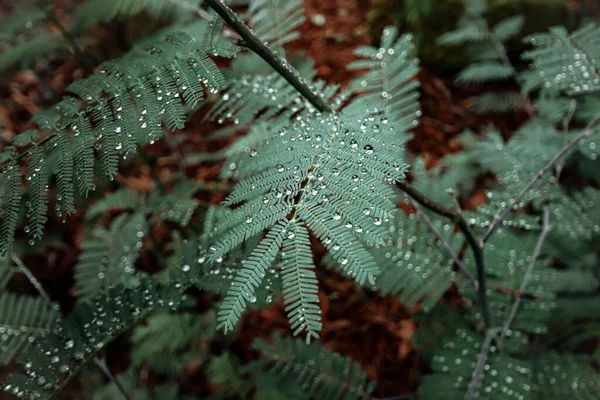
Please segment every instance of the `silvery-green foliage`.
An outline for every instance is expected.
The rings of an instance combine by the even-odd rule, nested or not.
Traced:
[[[403,178],[406,165],[400,161],[405,139],[401,134],[403,126],[396,127],[378,112],[363,111],[363,117],[359,119],[357,109],[352,108],[337,115],[304,115],[271,141],[265,143],[247,163],[239,166],[240,180],[226,200],[225,205],[241,203],[217,229],[211,251],[211,258],[218,261],[241,243],[268,229],[269,233],[250,255],[234,279],[219,313],[220,328],[229,331],[233,328],[247,304],[255,298],[254,293],[282,247],[292,246],[294,254],[305,251],[307,255],[294,261],[284,259],[284,263],[297,270],[298,278],[289,289],[289,303],[299,295],[300,303],[290,304],[289,317],[297,333],[306,328],[309,337],[316,336],[320,327],[318,310],[311,306],[310,294],[314,296],[313,279],[305,268],[311,265],[308,241],[299,238],[305,234],[303,226],[308,227],[326,247],[342,270],[356,279],[358,283],[374,282],[379,269],[366,246],[385,246],[388,239],[385,223],[397,213],[392,197],[386,196],[390,184]],[[306,313],[297,320],[297,308]],[[306,296],[295,292],[307,288]],[[284,277],[284,297],[287,289]]]
[[[600,76],[597,65],[600,58],[599,47],[600,41],[599,37],[600,29],[597,25],[592,23],[570,33],[563,27],[555,27],[550,29],[548,33],[542,33],[529,36],[525,39],[535,48],[523,54],[524,58],[531,61],[533,70],[537,72],[545,87],[563,91],[569,95],[576,95],[600,91]]]
[[[246,367],[248,371],[262,370],[270,386],[276,388],[280,392],[299,399],[312,398],[323,400],[334,399],[338,400],[363,399],[370,399],[375,388],[375,382],[368,379],[366,371],[356,362],[324,347],[317,343],[309,343],[276,334],[271,337],[271,344],[261,338],[253,342],[253,346],[261,353],[262,358]]]
[[[121,58],[103,63],[98,72],[88,78],[75,81],[67,89],[70,94],[53,107],[40,112],[31,119],[40,129],[27,131],[17,136],[16,142],[22,145],[32,144],[27,180],[31,188],[31,198],[28,202],[29,226],[25,229],[32,241],[40,240],[47,217],[47,203],[46,188],[50,171],[47,161],[49,156],[57,152],[60,160],[57,179],[59,214],[73,212],[74,185],[82,195],[86,195],[95,188],[95,176],[94,159],[99,159],[101,175],[112,181],[117,173],[119,160],[137,151],[137,145],[151,143],[161,137],[163,127],[170,130],[182,128],[186,121],[186,107],[194,107],[203,99],[205,85],[212,93],[224,87],[224,78],[215,63],[209,56],[212,52],[227,57],[233,57],[239,48],[219,39],[201,41],[184,31],[170,34],[142,47],[136,48]],[[19,167],[16,153],[6,160],[2,172],[11,180],[3,194],[3,208],[7,216],[2,222],[0,253],[11,249],[21,195],[18,184],[20,177],[13,171]],[[34,143],[35,137],[46,135],[42,142]]]

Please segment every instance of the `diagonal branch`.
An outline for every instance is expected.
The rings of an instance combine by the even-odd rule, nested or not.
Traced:
[[[481,242],[486,243],[489,238],[507,216],[513,209],[534,186],[562,159],[577,145],[583,140],[589,136],[600,121],[600,114],[592,120],[583,131],[563,147],[538,173],[521,191],[510,203],[499,216],[498,215],[492,224],[481,240]]]
[[[442,246],[448,254],[453,260],[461,271],[473,286],[477,288],[478,284],[476,278],[472,275],[470,271],[454,251],[448,243],[441,235],[436,229],[431,221],[424,212],[414,199],[413,199],[406,193],[405,196],[421,219],[424,221],[430,231],[438,240]]]
[[[205,3],[215,11],[232,29],[236,31],[243,40],[246,46],[262,58],[282,76],[320,112],[332,113],[333,109],[325,100],[309,87],[296,70],[284,59],[277,54],[261,41],[229,7],[220,0],[205,0]],[[179,3],[178,0],[166,0],[175,3]]]
[[[490,330],[486,330],[486,334],[481,350],[476,367],[474,371],[473,375],[468,387],[468,390],[465,396],[465,400],[471,400],[475,397],[479,383],[483,373],[484,368],[486,364],[490,348],[493,340],[496,336],[495,330],[491,329]]]
[[[530,280],[536,263],[540,255],[545,239],[551,228],[549,220],[550,219],[549,215],[550,215],[548,207],[545,207],[543,217],[543,227],[535,248],[532,257],[525,274],[519,290],[523,293]],[[518,310],[522,297],[517,297],[499,334],[498,343],[501,344],[505,339]]]
[[[478,295],[482,311],[483,322],[486,330],[492,329],[492,319],[487,294],[487,281],[484,264],[484,256],[483,251],[484,243],[477,238],[462,214],[458,209],[449,208],[438,203],[429,198],[405,181],[401,181],[396,184],[403,192],[407,194],[414,200],[426,208],[438,214],[446,217],[452,220],[459,228],[464,235],[473,252],[477,271],[478,289]]]

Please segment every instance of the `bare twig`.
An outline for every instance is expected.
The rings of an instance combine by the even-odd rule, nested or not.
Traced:
[[[545,206],[543,217],[543,227],[532,256],[519,290],[524,292],[529,282],[542,248],[544,242],[547,235],[551,229],[549,218],[550,214],[549,209]],[[522,297],[517,297],[501,330],[499,335],[498,344],[501,344],[505,339],[518,310]]]
[[[125,389],[122,385],[112,374],[105,361],[105,360],[98,358],[100,357],[95,357],[94,362],[105,375],[116,387],[119,392],[125,400],[132,400]]]
[[[470,271],[454,251],[448,243],[441,235],[436,229],[431,221],[424,212],[414,199],[413,199],[406,193],[405,196],[415,210],[418,215],[425,223],[430,231],[439,241],[442,246],[448,254],[453,260],[472,285],[476,288],[478,287],[478,283],[475,277],[471,273]]]
[[[42,298],[50,304],[53,302],[41,284],[33,274],[26,266],[20,258],[16,254],[12,254],[11,258],[16,265],[20,272],[24,274],[30,282],[40,294]]]
[[[396,184],[401,190],[421,205],[434,212],[450,219],[456,224],[464,235],[466,240],[473,252],[477,271],[478,289],[478,295],[480,303],[484,325],[487,330],[492,329],[492,320],[491,313],[487,296],[487,279],[485,271],[483,249],[484,243],[477,238],[459,209],[454,209],[446,207],[434,201],[409,184],[405,181],[400,181]]]
[[[496,336],[495,330],[491,329],[486,331],[486,335],[481,349],[478,361],[471,380],[468,387],[468,390],[465,396],[465,400],[472,400],[476,394],[480,379],[483,373],[484,368],[487,361],[489,351],[493,340]]]
[[[592,133],[593,130],[600,121],[600,116],[597,116],[591,121],[583,131],[563,147],[540,171],[521,191],[510,203],[500,215],[496,217],[496,218],[481,240],[484,244],[486,242],[501,223],[512,210],[535,185],[540,180],[564,157],[578,144]]]

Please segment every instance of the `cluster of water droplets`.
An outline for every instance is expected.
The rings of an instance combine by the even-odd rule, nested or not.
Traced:
[[[489,350],[487,361],[483,368],[483,372],[478,384],[476,398],[487,398],[496,393],[494,397],[521,400],[530,399],[530,393],[534,388],[532,381],[532,367],[530,362],[514,358],[506,353],[501,353],[493,344]],[[458,395],[466,393],[470,383],[480,355],[483,337],[460,327],[452,337],[444,342],[443,349],[433,356],[432,367],[436,373],[442,373],[446,375],[451,375],[454,379],[453,387]],[[437,390],[433,386],[430,390]],[[431,380],[436,380],[434,375]]]

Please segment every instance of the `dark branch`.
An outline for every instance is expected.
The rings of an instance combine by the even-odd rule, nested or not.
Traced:
[[[421,205],[434,212],[450,219],[456,224],[464,235],[473,252],[477,270],[478,290],[483,320],[486,330],[492,329],[491,312],[489,306],[487,295],[487,288],[483,250],[484,243],[477,238],[465,219],[460,210],[449,208],[438,203],[429,198],[405,181],[401,181],[396,184],[400,189]]]
[[[242,39],[247,47],[253,51],[263,59],[283,77],[320,112],[325,112],[332,113],[333,109],[325,100],[311,89],[300,76],[299,74],[289,63],[274,52],[258,38],[232,10],[220,0],[207,0],[204,2],[215,11],[231,28],[235,30]],[[172,2],[177,0],[168,0]]]

